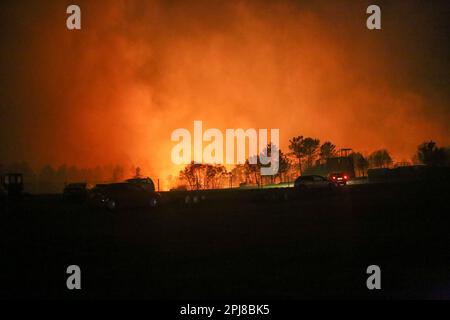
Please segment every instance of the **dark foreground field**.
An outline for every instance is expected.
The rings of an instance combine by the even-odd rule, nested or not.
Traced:
[[[141,210],[124,211],[117,214],[91,209],[79,204],[68,204],[56,197],[31,196],[20,201],[4,201],[1,205],[0,227],[1,237],[0,284],[1,297],[78,298],[131,298],[212,299],[266,298],[285,299],[310,298],[450,298],[450,189],[446,184],[371,185],[350,186],[335,195],[312,194],[298,200],[284,201],[213,201],[194,206],[165,206],[155,211]],[[73,264],[80,265],[82,274],[82,290],[69,292],[66,287],[66,267]],[[382,274],[380,291],[369,291],[366,287],[366,267],[373,264],[380,265]]]

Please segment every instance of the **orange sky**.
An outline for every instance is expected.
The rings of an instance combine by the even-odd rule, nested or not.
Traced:
[[[146,174],[163,179],[176,170],[170,162],[171,132],[177,128],[193,129],[193,120],[202,120],[205,128],[280,128],[281,150],[287,149],[287,140],[294,135],[312,136],[366,153],[383,147],[390,150],[396,161],[410,159],[418,144],[430,138],[442,145],[449,145],[449,47],[442,38],[448,30],[444,12],[412,2],[382,6],[383,31],[368,31],[365,27],[365,3],[325,1],[278,1],[273,4],[254,1],[78,1],[82,11],[82,31],[65,30],[65,2],[42,1],[37,4],[25,2],[2,3],[2,50],[2,74],[9,76],[2,80],[1,154],[4,161],[26,160],[36,165],[65,163],[86,166],[101,164],[140,165]]]

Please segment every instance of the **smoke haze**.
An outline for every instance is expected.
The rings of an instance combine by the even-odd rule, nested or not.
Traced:
[[[449,74],[449,25],[450,7],[447,1],[378,1],[382,11],[382,31],[369,31],[365,26],[369,1],[174,1],[80,1],[82,16],[82,31],[68,31],[65,26],[69,1],[2,1],[0,29],[2,46],[1,56],[0,161],[26,160],[35,165],[66,163],[87,166],[111,164],[139,165],[147,175],[163,177],[176,171],[170,160],[170,133],[177,128],[193,129],[193,120],[202,120],[205,128],[280,128],[281,149],[287,149],[288,139],[295,135],[311,136],[365,153],[386,147],[397,161],[410,158],[421,141],[432,139],[441,145],[450,145]]]

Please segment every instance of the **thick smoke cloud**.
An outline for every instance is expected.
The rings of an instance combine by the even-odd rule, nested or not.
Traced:
[[[365,152],[387,147],[398,161],[409,159],[420,142],[431,138],[444,145],[450,144],[449,126],[449,7],[446,2],[382,1],[383,28],[380,32],[365,29],[365,10],[369,2],[343,1],[207,1],[77,1],[82,10],[82,31],[68,31],[65,27],[67,1],[1,2],[1,83],[0,154],[2,161],[27,160],[35,165],[63,163],[81,165],[113,164],[140,165],[148,175],[164,177],[175,170],[170,161],[170,132],[179,127],[192,128],[193,120],[200,119],[206,127],[227,128],[280,128],[283,150],[290,136],[301,134],[331,140],[340,147],[349,147]]]

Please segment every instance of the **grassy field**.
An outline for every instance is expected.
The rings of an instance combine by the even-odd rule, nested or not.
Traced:
[[[381,184],[348,186],[339,192],[328,194],[308,194],[299,199],[286,201],[273,201],[254,198],[245,200],[227,196],[207,200],[197,205],[185,206],[178,204],[164,206],[156,210],[129,210],[113,213],[74,203],[67,203],[57,196],[30,196],[18,201],[2,201],[0,218],[1,246],[0,297],[77,298],[227,299],[253,298],[258,299],[345,298],[450,298],[450,217],[449,184]],[[69,291],[66,287],[66,267],[72,264],[80,265],[82,272],[82,291]],[[372,264],[380,265],[382,274],[382,291],[369,291],[366,287],[366,267]]]

